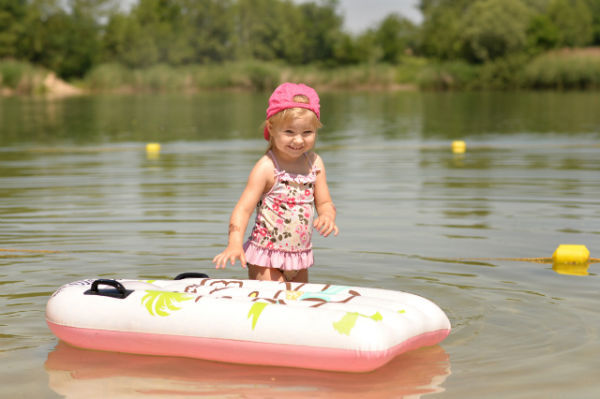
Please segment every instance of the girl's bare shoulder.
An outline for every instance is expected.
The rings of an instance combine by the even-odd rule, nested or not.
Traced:
[[[322,158],[316,153],[311,151],[311,152],[307,154],[309,160],[311,165],[314,165],[318,168],[316,169],[321,169],[325,166],[324,165]]]
[[[250,178],[258,179],[258,180],[266,182],[269,187],[273,184],[274,178],[274,174],[275,166],[272,159],[267,155],[263,155],[256,163],[253,168],[251,172]]]
[[[273,161],[269,155],[265,154],[257,161],[255,165],[255,169],[259,170],[262,172],[268,172],[272,173],[275,168],[275,165]]]

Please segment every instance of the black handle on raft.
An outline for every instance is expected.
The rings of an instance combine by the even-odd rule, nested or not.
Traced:
[[[122,284],[115,280],[107,279],[96,279],[92,284],[90,289],[83,294],[88,295],[97,295],[106,296],[124,299],[133,291],[131,290],[127,290]],[[115,288],[117,292],[112,291],[100,291],[98,287],[100,285],[107,285]]]
[[[209,278],[209,276],[208,275],[204,273],[192,272],[185,272],[178,275],[173,279],[176,280],[180,280],[188,278]]]

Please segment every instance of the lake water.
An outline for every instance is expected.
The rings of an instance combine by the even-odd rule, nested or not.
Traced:
[[[59,285],[86,277],[168,279],[184,271],[204,271],[213,277],[245,278],[240,266],[215,271],[210,261],[225,245],[229,215],[241,192],[250,168],[266,147],[259,128],[268,94],[216,93],[193,95],[94,96],[64,99],[0,98],[0,396],[8,398],[181,397],[256,398],[271,397],[414,398],[428,393],[440,398],[596,398],[600,393],[600,327],[599,262],[572,268],[522,259],[550,257],[559,244],[584,244],[597,259],[600,255],[600,97],[597,93],[339,93],[322,94],[323,127],[316,147],[326,164],[331,191],[338,210],[339,237],[314,240],[316,263],[311,270],[311,281],[410,291],[437,302],[449,316],[454,330],[441,345],[408,353],[375,372],[357,375],[212,363],[203,361],[94,352],[72,348],[57,341],[45,325],[45,302]],[[466,154],[452,154],[449,143],[458,139],[467,141]],[[147,156],[144,144],[156,141],[163,145],[159,156]]]

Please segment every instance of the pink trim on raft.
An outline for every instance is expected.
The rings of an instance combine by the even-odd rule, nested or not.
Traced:
[[[350,372],[367,372],[382,366],[399,354],[425,346],[429,346],[439,343],[449,334],[450,330],[443,329],[422,334],[411,338],[398,345],[387,350],[377,351],[365,351],[292,345],[185,336],[79,328],[64,326],[47,321],[49,327],[58,338],[76,347],[106,351],[195,358],[222,362],[302,368]]]

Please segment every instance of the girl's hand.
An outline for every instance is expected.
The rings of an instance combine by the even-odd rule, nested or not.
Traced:
[[[322,236],[326,237],[332,232],[334,232],[334,236],[338,235],[339,230],[333,218],[328,215],[322,215],[324,216],[319,216],[315,219],[313,224],[315,228]]]
[[[243,268],[247,268],[247,264],[244,252],[242,246],[228,246],[224,251],[217,255],[213,259],[213,263],[215,263],[217,268],[225,268],[228,261],[230,261],[231,265],[233,266],[238,258]]]

